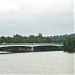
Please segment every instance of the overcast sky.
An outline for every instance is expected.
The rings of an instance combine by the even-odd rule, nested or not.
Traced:
[[[11,36],[15,34],[25,35],[27,36],[32,34],[37,35],[39,34],[37,33],[42,33],[44,36],[55,35],[65,34],[69,34],[74,32],[74,21],[73,23],[74,19],[73,21],[74,17],[74,3],[73,1],[75,0],[0,0],[0,36]]]

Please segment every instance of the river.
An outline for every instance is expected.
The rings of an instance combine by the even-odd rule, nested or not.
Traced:
[[[69,75],[67,74],[73,75],[74,73],[74,53],[69,53],[61,51],[50,51],[46,52],[35,52],[21,53],[4,54],[0,54],[0,74],[47,74],[51,75],[49,74],[56,75],[54,74],[59,75],[57,74],[62,75],[66,74]]]

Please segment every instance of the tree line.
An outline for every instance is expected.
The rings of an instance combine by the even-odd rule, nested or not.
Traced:
[[[0,43],[49,43],[53,42],[53,39],[49,37],[43,37],[41,33],[39,33],[38,36],[32,35],[27,36],[29,37],[25,36],[22,36],[18,34],[14,35],[12,36],[14,37],[10,37],[8,36],[9,37],[1,36],[0,39]]]
[[[8,36],[9,37],[1,36],[0,39],[0,43],[63,43],[64,39],[73,35],[75,34],[66,35],[68,34],[64,35],[58,35],[50,36],[46,36],[46,37],[41,34],[43,33],[39,33],[37,36],[33,35],[29,35],[28,37],[26,36],[22,36],[18,34],[13,35],[12,37]]]

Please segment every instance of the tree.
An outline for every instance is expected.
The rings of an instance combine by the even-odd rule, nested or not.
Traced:
[[[27,43],[28,38],[25,36],[23,38],[22,36],[22,41],[23,43]]]
[[[38,36],[41,37],[43,37],[41,32],[40,34],[39,32]]]
[[[1,35],[0,42],[2,43],[6,43],[6,37],[2,36]]]
[[[35,43],[36,42],[35,37],[34,35],[30,35],[28,38],[28,43]]]
[[[65,39],[64,42],[64,51],[73,52],[75,52],[75,37],[69,37]]]
[[[10,36],[6,37],[6,43],[12,43],[12,37],[8,37]]]
[[[13,43],[22,43],[23,42],[22,38],[23,39],[21,35],[15,34],[17,35],[13,35]]]

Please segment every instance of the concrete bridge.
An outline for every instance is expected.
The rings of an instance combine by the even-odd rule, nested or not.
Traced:
[[[43,44],[39,43],[41,44],[10,44],[4,45],[0,45],[0,51],[4,51],[13,52],[30,52],[43,51],[60,51],[62,46],[64,45],[60,44],[48,44],[50,43],[46,44],[45,43]]]

